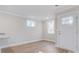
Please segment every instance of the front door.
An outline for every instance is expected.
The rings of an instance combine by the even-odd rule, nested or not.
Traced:
[[[72,50],[76,50],[76,22],[77,18],[76,20],[76,15],[77,14],[73,13],[68,14],[70,13],[67,14],[63,14],[58,16],[57,23],[57,45],[58,47],[67,49]]]

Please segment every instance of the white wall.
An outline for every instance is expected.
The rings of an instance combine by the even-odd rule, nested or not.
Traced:
[[[0,38],[0,46],[3,45],[11,44],[19,42],[23,42],[27,41],[25,42],[32,41],[38,40],[42,38],[42,22],[40,21],[36,21],[37,23],[36,22],[36,27],[32,28],[27,28],[25,24],[26,19],[16,16],[8,14],[2,13],[0,13],[0,33],[6,33],[6,36],[9,36],[11,38],[2,40]]]

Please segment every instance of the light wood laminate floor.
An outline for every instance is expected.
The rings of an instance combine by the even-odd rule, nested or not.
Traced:
[[[2,53],[37,53],[41,52],[46,53],[67,53],[72,51],[60,48],[55,47],[55,43],[50,41],[42,40],[40,41],[39,41],[27,44],[20,45],[11,47],[4,48],[2,49]]]

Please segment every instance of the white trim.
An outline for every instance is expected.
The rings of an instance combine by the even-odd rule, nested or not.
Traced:
[[[41,39],[37,40],[29,41],[24,42],[20,42],[12,44],[1,46],[0,45],[0,49],[10,47],[19,45],[26,44],[38,41],[43,40]]]
[[[56,43],[56,41],[51,39],[44,39],[42,40],[50,41]]]

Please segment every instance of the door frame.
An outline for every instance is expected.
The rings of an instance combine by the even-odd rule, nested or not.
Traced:
[[[70,11],[72,12],[61,13],[57,15],[56,13],[56,43],[58,39],[58,30],[59,32],[58,27],[59,29],[58,24],[58,19],[61,17],[63,17],[75,15],[76,18],[78,17],[77,14],[78,16],[78,11]],[[76,19],[76,36],[75,40],[76,38],[76,47],[75,52],[77,49],[77,38],[78,40],[77,35],[78,29],[77,28],[77,24],[78,20],[77,22],[78,19]],[[60,47],[58,45],[55,46]],[[62,46],[62,48],[63,48],[63,47]]]

